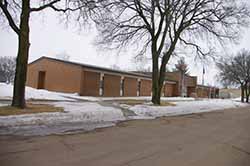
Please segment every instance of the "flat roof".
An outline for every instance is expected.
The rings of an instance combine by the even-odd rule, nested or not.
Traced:
[[[35,63],[40,60],[45,59],[51,60],[55,61],[69,64],[74,65],[80,66],[85,68],[89,68],[91,69],[103,71],[116,73],[129,75],[138,77],[151,78],[149,79],[153,78],[149,75],[132,72],[129,72],[125,71],[112,69],[103,67],[81,63],[68,61],[54,58],[43,56],[39,58],[28,64],[30,65]],[[176,81],[165,79],[165,80],[173,83],[177,83],[177,81]]]

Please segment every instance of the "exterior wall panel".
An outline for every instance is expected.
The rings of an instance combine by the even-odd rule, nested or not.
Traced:
[[[194,87],[188,87],[187,90],[187,96],[190,97],[195,97],[191,95],[194,95],[196,92],[196,86]]]
[[[140,75],[136,76],[135,74],[126,72],[116,71],[112,72],[112,70],[106,69],[96,68],[92,66],[84,65],[79,64],[70,62],[66,62],[49,58],[42,58],[28,65],[27,78],[27,85],[36,88],[43,88],[52,91],[75,93],[76,92],[86,96],[100,96],[99,91],[102,84],[103,94],[103,96],[112,97],[119,97],[121,88],[121,77],[124,77],[123,90],[123,96],[137,96],[138,86],[140,89],[139,96],[151,96],[152,82],[149,77]],[[199,97],[214,97],[218,96],[219,89],[212,87],[197,85],[197,77],[185,76],[184,84],[187,89],[187,96],[191,96],[191,94],[195,94]],[[169,72],[165,74],[167,78],[174,81],[167,81],[162,91],[162,94],[169,97],[174,96],[179,96],[180,82],[180,72],[175,72],[169,73]],[[105,74],[104,75],[103,85],[100,81],[101,73]],[[138,79],[140,79],[140,87],[138,84]]]
[[[38,77],[39,71],[43,71],[47,74],[45,74],[45,79],[44,88],[48,90],[53,91],[72,93],[80,93],[81,76],[81,72],[82,68],[79,66],[72,65],[59,62],[53,60],[45,59],[41,59],[41,60],[29,65],[28,67],[27,78],[27,83],[26,81],[27,86],[33,87],[34,88],[38,88]]]
[[[147,80],[141,79],[140,95],[141,96],[151,96],[151,92],[152,84],[151,80]]]
[[[87,71],[83,71],[84,75],[82,82],[82,86],[81,95],[86,96],[99,96],[100,79],[100,73]]]
[[[164,96],[167,97],[173,97],[174,95],[174,88],[175,84],[170,84],[166,83],[164,89]]]
[[[134,78],[125,77],[124,80],[124,96],[137,96],[137,80],[138,79]]]
[[[210,96],[210,89],[206,87],[200,86],[199,87],[198,86],[196,90],[197,96],[197,97],[202,98],[209,98]]]
[[[120,83],[121,77],[119,76],[112,75],[108,74],[104,74],[104,96],[107,97],[119,97],[120,95]]]

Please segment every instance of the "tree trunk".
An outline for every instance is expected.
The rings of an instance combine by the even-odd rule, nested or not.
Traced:
[[[155,43],[152,39],[151,54],[152,52],[152,64],[153,68],[152,75],[152,100],[151,98],[152,103],[156,105],[160,105],[160,95],[159,91],[162,89],[159,87],[158,80],[159,82],[159,70],[158,61],[158,57],[156,49],[156,41]]]
[[[250,92],[250,82],[248,86],[248,91],[247,102],[249,102]]]
[[[181,84],[180,82],[181,88],[180,89],[181,93],[180,96],[183,97],[184,97],[184,81],[185,77],[184,74],[185,74],[182,70],[181,72]]]
[[[246,93],[246,102],[249,103],[250,90],[250,86],[247,86],[247,83],[245,87]]]
[[[168,62],[170,58],[170,54],[167,54],[163,56],[160,69],[160,73],[158,67],[158,58],[152,61],[155,62],[153,61],[157,60],[157,68],[153,65],[153,87],[154,89],[153,90],[152,102],[157,105],[160,105],[160,100],[162,92],[163,84],[164,86],[165,77],[166,65]],[[156,74],[157,78],[157,79],[154,77]],[[155,85],[155,87],[157,87],[158,88],[154,88]],[[155,70],[157,69],[157,72]],[[156,62],[155,63],[156,65]]]
[[[244,86],[245,85],[241,84],[241,102],[244,102]]]
[[[159,54],[160,56],[161,52],[157,51],[157,39],[153,38],[152,37],[152,41],[151,50],[153,67],[152,78],[152,92],[153,92],[151,101],[156,105],[160,105],[160,101],[162,88],[165,78],[166,65],[168,62],[175,48],[177,42],[181,32],[180,30],[176,35],[176,36],[169,49],[167,52],[163,53],[163,57],[161,62],[160,73],[159,70]]]
[[[16,67],[14,85],[14,90],[13,95],[12,106],[21,108],[25,108],[26,105],[25,100],[25,87],[27,71],[28,59],[30,42],[29,44],[29,27],[30,7],[30,0],[23,0],[22,3],[22,10],[20,20],[20,32],[18,35],[18,51],[16,63]]]

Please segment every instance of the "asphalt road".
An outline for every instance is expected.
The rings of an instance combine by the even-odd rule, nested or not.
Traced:
[[[246,107],[209,113],[205,113],[194,115],[162,118],[154,120],[144,120],[124,122],[115,127],[105,129],[101,129],[88,133],[82,133],[71,135],[56,135],[41,137],[0,136],[0,165],[3,166],[90,166],[184,166],[250,166],[250,107]]]

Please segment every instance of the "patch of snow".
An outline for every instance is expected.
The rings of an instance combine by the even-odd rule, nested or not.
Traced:
[[[140,105],[131,106],[129,109],[139,116],[154,117],[169,116],[182,115],[196,113],[206,112],[230,108],[234,108],[238,107],[247,106],[248,104],[241,103],[230,100],[216,99],[205,99],[207,100],[196,101],[182,102],[184,101],[176,102],[172,102],[177,105],[175,106],[151,106],[146,104]]]
[[[0,107],[7,106],[9,104],[0,103]]]
[[[100,104],[91,102],[83,102],[79,103],[73,102],[59,102],[53,104],[57,107],[63,107],[65,112],[46,113],[30,114],[23,115],[7,116],[0,117],[0,127],[5,126],[31,125],[46,124],[44,125],[50,124],[54,124],[64,122],[83,122],[87,123],[98,122],[106,122],[110,121],[114,122],[116,121],[125,120],[125,118],[121,110],[116,108],[108,107],[101,106]]]
[[[73,122],[63,122],[65,123],[49,124],[30,125],[18,126],[9,126],[1,127],[0,134],[1,135],[12,135],[31,136],[38,136],[36,135],[43,136],[53,134],[69,134],[81,132],[86,131],[90,131],[95,129],[98,128],[110,127],[115,125],[115,123],[111,122],[99,122],[93,123],[77,122],[71,123]]]
[[[140,96],[136,97],[98,97],[99,99],[104,101],[113,100],[142,100],[151,101],[151,96]],[[161,97],[161,100],[164,101],[194,101],[195,99],[196,98],[188,97]]]
[[[239,102],[241,102],[241,97],[237,97],[239,98],[233,98],[232,100]],[[246,102],[246,98],[244,98],[244,102]]]
[[[231,100],[237,101],[241,101],[241,97],[237,97],[239,98],[234,98]]]
[[[81,103],[73,102],[55,102],[54,105],[58,107],[63,107],[65,112],[45,113],[32,114],[9,116],[4,116],[0,117],[0,129],[1,127],[0,135],[3,134],[31,135],[45,135],[59,133],[63,133],[71,131],[80,130],[92,130],[96,128],[111,126],[115,125],[116,122],[125,120],[126,119],[123,114],[121,110],[116,108],[110,107],[105,107],[97,103],[91,102],[79,102]]]
[[[63,93],[65,94],[61,94],[65,97],[66,97],[79,100],[94,101],[99,101],[101,100],[97,97],[87,96],[79,96],[79,94],[77,93],[72,93],[74,94],[67,93],[69,94]]]
[[[65,93],[52,92],[50,91],[39,89],[35,89],[30,87],[26,87],[26,91],[25,96],[26,99],[46,100],[51,100],[68,101],[75,101],[74,99],[70,99],[62,96],[65,95]],[[0,99],[11,99],[13,95],[13,85],[10,84],[0,83]]]

